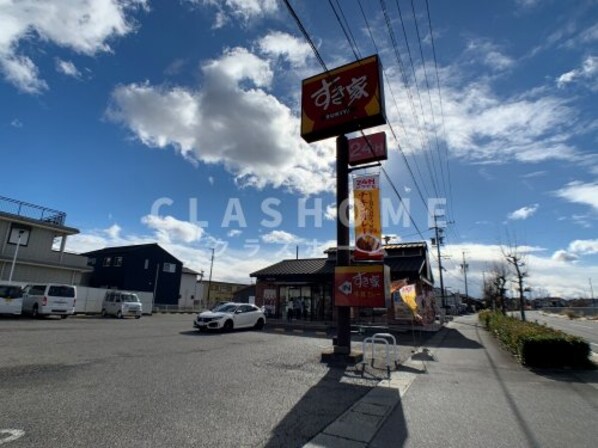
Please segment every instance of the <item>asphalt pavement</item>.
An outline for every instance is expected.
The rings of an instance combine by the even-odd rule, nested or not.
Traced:
[[[273,327],[262,331],[205,334],[192,330],[192,315],[161,315],[127,320],[92,318],[53,319],[0,318],[0,446],[10,448],[29,447],[300,447],[313,438],[377,385],[384,370],[371,368],[364,377],[354,370],[332,368],[320,362],[321,352],[331,346],[331,339],[303,329],[290,330]],[[412,353],[410,344],[402,344],[401,357],[405,359]]]

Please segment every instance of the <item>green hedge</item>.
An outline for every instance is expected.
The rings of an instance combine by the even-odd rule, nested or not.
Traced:
[[[588,368],[593,365],[588,358],[590,351],[589,344],[582,339],[551,328],[546,326],[531,322],[523,322],[518,319],[504,315],[500,312],[482,311],[479,315],[479,319],[485,326],[492,333],[502,342],[505,347],[519,358],[523,365],[530,367],[553,368],[563,367]]]

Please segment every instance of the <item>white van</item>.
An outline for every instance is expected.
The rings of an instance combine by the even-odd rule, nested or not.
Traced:
[[[118,318],[123,318],[127,316],[133,316],[137,319],[141,318],[142,312],[142,305],[137,295],[133,293],[118,291],[110,291],[106,292],[102,306],[102,316],[106,318],[109,314]]]
[[[23,312],[31,314],[34,317],[39,317],[45,315],[59,315],[64,319],[73,314],[76,302],[76,287],[71,285],[48,283],[44,284],[30,284],[26,286],[23,298]]]
[[[23,302],[23,290],[21,286],[7,283],[0,283],[0,314],[21,315]]]

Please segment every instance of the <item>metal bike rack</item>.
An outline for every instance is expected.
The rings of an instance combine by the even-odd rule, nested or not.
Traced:
[[[391,365],[390,359],[390,339],[392,342],[394,360],[393,360],[395,368],[398,368],[398,353],[396,339],[391,333],[375,333],[374,335],[365,338],[362,343],[362,351],[364,355],[364,359],[362,362],[362,374],[365,369],[366,359],[366,348],[367,344],[371,344],[371,350],[372,354],[371,359],[371,365],[373,368],[375,356],[375,343],[377,342],[385,344],[386,360],[387,373],[390,378]]]

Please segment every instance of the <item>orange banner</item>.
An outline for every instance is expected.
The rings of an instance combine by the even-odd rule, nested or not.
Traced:
[[[354,258],[358,260],[382,260],[384,253],[382,246],[381,235],[380,200],[379,177],[378,175],[355,177],[353,184],[355,225],[355,247]]]

